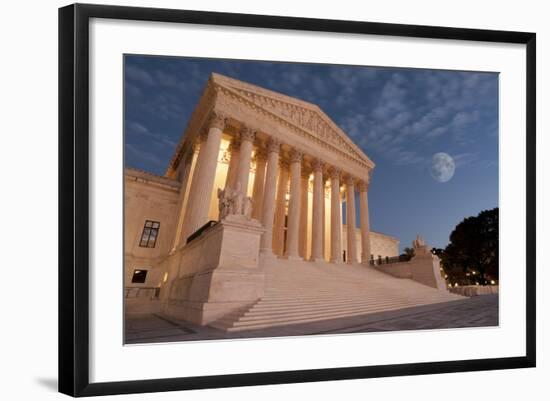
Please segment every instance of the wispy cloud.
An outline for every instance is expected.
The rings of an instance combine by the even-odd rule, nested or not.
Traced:
[[[368,152],[370,150],[393,161],[397,165],[416,165],[423,166],[437,147],[444,143],[449,153],[460,153],[460,149],[475,143],[476,137],[471,133],[476,132],[486,136],[495,135],[497,128],[494,124],[489,128],[480,126],[480,120],[496,117],[497,82],[494,75],[479,73],[470,73],[435,71],[419,71],[413,74],[406,74],[399,72],[377,74],[378,86],[371,87],[369,98],[377,99],[366,104],[359,111],[355,108],[340,118],[339,122],[343,129]],[[335,81],[342,83],[341,78],[346,74],[335,74]]]
[[[170,148],[175,149],[177,143],[173,140],[167,135],[158,132],[152,131],[147,127],[141,123],[136,121],[127,120],[125,125],[126,137],[132,140],[141,138],[146,140],[154,145],[159,146],[164,146]]]

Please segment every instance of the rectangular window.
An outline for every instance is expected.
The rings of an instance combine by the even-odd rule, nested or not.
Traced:
[[[147,274],[147,270],[137,269],[135,270],[134,270],[132,278],[132,283],[145,283]]]
[[[160,225],[160,223],[154,221],[146,220],[143,230],[140,242],[140,247],[154,248],[155,247]]]

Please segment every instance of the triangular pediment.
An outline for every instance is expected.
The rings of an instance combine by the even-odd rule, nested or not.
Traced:
[[[347,135],[344,131],[340,128],[316,105],[238,80],[214,73],[212,77],[212,82],[246,101],[250,106],[268,111],[283,120],[308,133],[312,136],[345,152],[350,156],[363,163],[369,168],[373,168],[374,164]]]

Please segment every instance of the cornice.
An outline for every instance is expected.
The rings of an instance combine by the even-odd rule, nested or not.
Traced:
[[[362,168],[369,170],[374,168],[374,163],[361,151],[357,147],[347,136],[343,131],[330,127],[330,131],[333,135],[338,137],[343,143],[337,144],[319,136],[313,131],[300,125],[286,117],[281,115],[275,110],[271,110],[257,103],[240,93],[235,89],[219,85],[217,89],[219,95],[228,99],[236,101],[246,106],[251,111],[261,114],[290,129],[300,135],[328,150],[358,165]],[[307,110],[311,113],[315,113],[317,120],[328,127],[333,124],[328,122],[329,118],[319,110]]]

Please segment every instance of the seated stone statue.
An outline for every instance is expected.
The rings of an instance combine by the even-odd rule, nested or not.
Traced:
[[[229,213],[230,215],[231,207],[230,197],[231,195],[231,190],[230,188],[220,189],[219,187],[217,193],[218,197],[219,219],[220,220],[224,219]]]
[[[229,197],[231,208],[230,214],[237,214],[239,215],[244,213],[242,213],[243,203],[243,196],[240,189],[240,183],[237,183],[234,189],[231,190],[230,199]]]
[[[415,240],[413,240],[412,245],[416,255],[420,256],[421,255],[426,255],[431,254],[426,243],[423,238],[419,235],[418,234]]]
[[[235,188],[227,187],[224,189],[219,188],[217,192],[218,198],[219,220],[223,220],[229,215],[243,215],[249,220],[251,219],[252,207],[252,199],[244,196],[240,189],[240,184],[237,184]]]
[[[413,249],[418,249],[418,248],[426,246],[426,244],[423,238],[418,234],[415,240],[413,240],[412,246],[413,244]]]
[[[252,201],[251,197],[247,197],[244,199],[243,208],[243,213],[242,213],[247,219],[251,219],[252,207]]]

